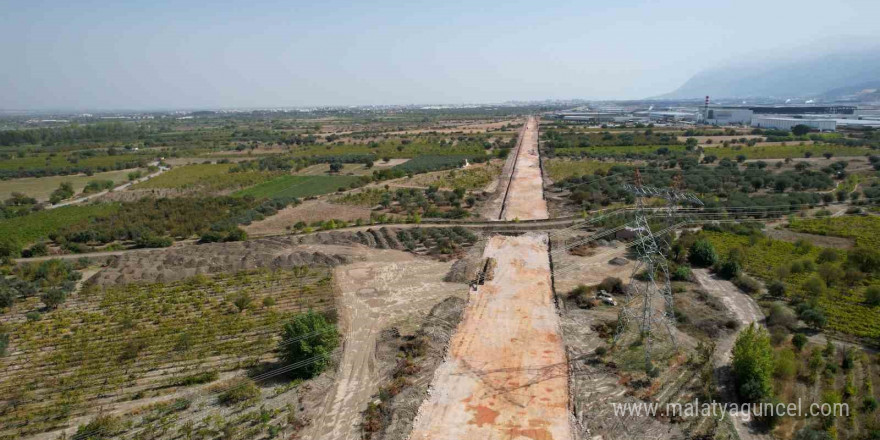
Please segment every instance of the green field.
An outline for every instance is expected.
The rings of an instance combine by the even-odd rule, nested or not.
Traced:
[[[202,189],[210,191],[217,191],[244,188],[267,181],[279,176],[282,172],[252,171],[230,173],[229,169],[234,165],[230,164],[197,164],[177,167],[145,182],[135,185],[134,188],[141,189],[163,188],[178,189]]]
[[[556,181],[560,181],[570,177],[576,176],[591,175],[598,171],[606,171],[616,165],[626,165],[626,163],[618,162],[605,162],[593,160],[577,160],[555,159],[549,159],[544,162],[544,169],[550,179]]]
[[[744,249],[744,271],[767,282],[778,278],[777,269],[796,260],[808,260],[815,261],[822,249],[816,245],[806,252],[801,251],[792,243],[764,238],[753,244],[750,237],[728,233],[705,231],[700,234],[710,240],[720,257],[725,258],[731,249],[738,247]],[[880,285],[880,280],[871,277],[851,289],[842,282],[828,288],[818,301],[828,320],[827,328],[855,336],[870,338],[880,338],[880,311],[865,304],[865,291],[869,285]],[[801,297],[805,295],[804,284],[816,272],[791,273],[781,280],[787,285],[787,296],[792,297]],[[837,266],[846,259],[845,251],[835,251],[839,254]]]
[[[35,198],[39,201],[43,201],[48,200],[51,192],[58,188],[62,182],[69,182],[73,184],[74,189],[77,194],[81,193],[88,182],[95,180],[111,180],[116,184],[120,184],[128,181],[128,173],[136,171],[135,169],[130,169],[126,170],[112,171],[100,173],[96,173],[91,176],[81,175],[36,177],[20,178],[7,180],[0,183],[0,200],[4,200],[10,197],[12,193],[17,192]]]
[[[296,197],[301,198],[334,192],[341,188],[348,189],[351,184],[361,181],[358,176],[323,176],[319,175],[311,176],[285,175],[274,179],[234,193],[234,196],[252,196],[256,198],[267,198]]]
[[[66,206],[55,209],[36,212],[25,216],[10,219],[0,220],[0,240],[6,239],[23,246],[46,238],[51,234],[59,231],[63,228],[90,219],[108,216],[118,211],[121,205],[114,203],[108,204],[97,204]]]
[[[720,158],[735,158],[740,155],[744,155],[749,159],[770,159],[803,158],[808,152],[814,157],[821,157],[825,152],[829,152],[833,153],[835,157],[846,157],[863,156],[869,153],[870,149],[859,147],[852,147],[832,145],[783,145],[756,146],[751,147],[745,146],[715,147],[707,147],[703,150],[705,155],[714,155]]]

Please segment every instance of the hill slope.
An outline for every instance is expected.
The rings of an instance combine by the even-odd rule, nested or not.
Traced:
[[[701,72],[692,77],[676,90],[657,98],[672,99],[699,98],[708,95],[714,98],[779,97],[814,97],[828,93],[838,88],[847,88],[877,82],[880,78],[880,50],[874,49],[856,52],[841,52],[809,57],[794,61],[769,61],[758,64],[734,64]]]

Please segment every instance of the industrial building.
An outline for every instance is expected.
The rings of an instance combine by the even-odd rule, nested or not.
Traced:
[[[752,109],[740,107],[714,107],[703,110],[703,119],[704,123],[714,125],[719,125],[742,124],[746,125],[750,124],[754,114]]]
[[[836,120],[832,119],[806,119],[782,117],[774,117],[756,116],[752,118],[751,126],[759,128],[766,128],[784,130],[790,130],[797,125],[806,125],[814,129],[822,131],[832,131],[836,130]]]

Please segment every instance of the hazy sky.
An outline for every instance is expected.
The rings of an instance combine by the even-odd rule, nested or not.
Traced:
[[[880,39],[880,4],[877,0],[827,1],[798,0],[528,1],[386,0],[186,1],[80,1],[0,0],[0,109],[152,109],[432,103],[474,103],[551,99],[637,99],[673,90],[697,71],[745,56],[796,47],[827,39],[873,41]]]

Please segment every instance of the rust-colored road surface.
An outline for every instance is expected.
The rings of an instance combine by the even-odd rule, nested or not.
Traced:
[[[552,297],[546,234],[529,234],[517,237],[493,236],[487,244],[484,257],[496,258],[498,262],[493,279],[471,294],[464,318],[451,342],[448,358],[435,374],[431,395],[422,406],[411,436],[412,440],[435,439],[501,439],[564,440],[571,439],[568,404],[568,367],[560,336],[559,323]]]
[[[447,358],[435,373],[430,395],[421,406],[412,431],[411,440],[518,440],[569,440],[573,438],[569,415],[568,366],[560,334],[560,325],[552,294],[547,238],[544,233],[529,233],[519,236],[494,235],[487,242],[483,257],[495,259],[497,263],[491,280],[470,293],[465,314],[450,344]],[[537,151],[537,121],[530,117],[517,161],[503,218],[547,219],[547,208],[542,196],[542,180]]]
[[[523,137],[517,152],[510,153],[516,155],[516,162],[502,213],[501,219],[511,221],[516,219],[523,220],[548,219],[547,204],[543,197],[543,183],[538,150],[538,123],[535,117],[530,117],[522,133]]]

